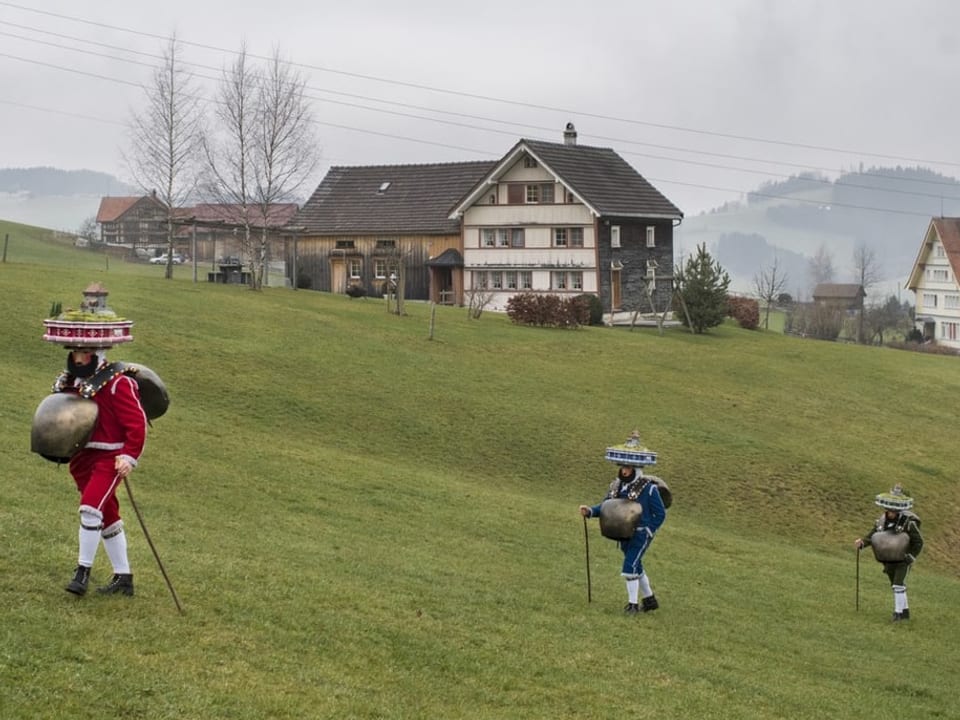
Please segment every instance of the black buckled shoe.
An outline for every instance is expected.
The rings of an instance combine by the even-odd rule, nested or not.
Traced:
[[[107,585],[97,588],[97,592],[101,594],[120,594],[130,596],[134,595],[133,574],[114,574]]]
[[[76,569],[74,577],[65,588],[66,591],[79,596],[82,596],[86,594],[89,582],[91,568],[78,565]]]
[[[624,608],[624,613],[629,615],[633,615],[639,613],[640,611],[639,605],[635,603],[628,603]]]
[[[648,612],[653,611],[659,608],[659,604],[654,595],[652,595],[642,599],[642,612]]]

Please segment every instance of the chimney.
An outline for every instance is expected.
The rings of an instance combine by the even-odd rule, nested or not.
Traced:
[[[563,136],[565,145],[577,145],[577,133],[574,124],[569,121],[566,125]]]

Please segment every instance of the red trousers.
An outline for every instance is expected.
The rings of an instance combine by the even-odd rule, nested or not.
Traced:
[[[102,512],[103,527],[108,527],[120,520],[119,505],[116,495],[116,491],[121,481],[114,466],[117,453],[109,451],[90,449],[82,449],[71,458],[69,468],[81,495],[80,504],[95,508]]]

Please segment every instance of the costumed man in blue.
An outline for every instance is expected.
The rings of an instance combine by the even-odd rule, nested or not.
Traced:
[[[892,618],[894,622],[909,620],[910,614],[907,596],[906,577],[916,558],[922,550],[923,540],[919,527],[922,521],[912,510],[914,500],[905,493],[899,484],[890,491],[876,496],[875,504],[884,509],[884,514],[878,518],[873,528],[864,537],[855,539],[855,546],[859,549],[867,545],[871,547],[878,562],[882,563],[884,572],[889,578],[893,592],[894,610]]]
[[[593,506],[579,505],[579,512],[584,517],[598,517],[602,536],[617,541],[623,556],[621,575],[625,578],[628,602],[623,611],[630,615],[656,610],[659,605],[643,566],[643,557],[649,548],[656,533],[666,519],[666,509],[672,502],[670,491],[659,477],[644,474],[641,467],[656,464],[656,454],[641,446],[638,432],[634,431],[624,445],[608,447],[604,458],[619,465],[616,478],[612,481],[605,499]]]

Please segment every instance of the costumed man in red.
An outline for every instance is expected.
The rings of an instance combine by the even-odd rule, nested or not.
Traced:
[[[79,596],[86,594],[98,548],[102,542],[113,568],[112,578],[107,584],[97,589],[99,593],[133,595],[134,588],[122,518],[116,493],[121,483],[137,465],[144,448],[148,423],[148,417],[141,402],[139,386],[126,363],[108,363],[104,352],[115,344],[132,340],[129,330],[132,322],[120,319],[105,304],[106,290],[96,282],[84,291],[85,300],[79,311],[69,311],[54,319],[44,321],[46,328],[45,340],[63,345],[68,351],[66,368],[53,384],[52,393],[74,393],[96,405],[95,421],[89,435],[69,457],[69,470],[80,493],[79,515],[78,562],[73,578],[65,590]]]
[[[113,567],[113,576],[108,584],[97,589],[99,593],[133,595],[133,577],[128,560],[127,545],[116,492],[121,482],[136,466],[143,451],[146,437],[147,417],[141,404],[138,383],[130,376],[120,373],[112,376],[92,397],[98,408],[97,420],[89,441],[70,459],[69,468],[80,494],[79,557],[74,577],[66,587],[66,591],[79,595],[86,593],[92,567],[101,541]],[[58,378],[54,390],[78,392],[82,385],[110,366],[102,352],[70,348],[65,373]]]

